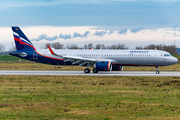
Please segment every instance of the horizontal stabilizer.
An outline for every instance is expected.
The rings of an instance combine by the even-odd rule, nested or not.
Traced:
[[[9,54],[12,55],[18,55],[22,57],[26,57],[27,55],[27,53],[20,51],[10,51]]]

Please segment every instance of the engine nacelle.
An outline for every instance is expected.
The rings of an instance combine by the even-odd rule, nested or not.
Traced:
[[[112,66],[112,71],[122,71],[123,70],[123,66],[115,65]]]
[[[112,69],[112,63],[109,61],[103,61],[101,62],[97,62],[96,65],[96,70],[99,71],[111,71]]]

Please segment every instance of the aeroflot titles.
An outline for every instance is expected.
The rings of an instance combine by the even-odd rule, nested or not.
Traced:
[[[131,54],[137,53],[148,54],[148,51],[130,51],[130,55]]]

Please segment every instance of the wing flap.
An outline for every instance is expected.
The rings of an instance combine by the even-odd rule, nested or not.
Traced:
[[[94,59],[86,58],[74,56],[62,56],[63,58],[71,60],[71,59],[78,60],[87,61],[92,62],[96,62],[98,60]]]

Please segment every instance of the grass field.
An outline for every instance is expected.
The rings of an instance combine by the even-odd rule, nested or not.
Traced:
[[[74,76],[0,76],[0,119],[60,119],[65,120],[90,119],[88,120],[97,119],[103,120],[124,119],[172,119],[180,119],[180,77],[112,77]],[[47,65],[31,62],[9,62],[0,62],[0,69],[3,70],[81,70],[85,69],[84,67],[72,66],[57,66]],[[147,71],[155,71],[155,67],[124,67],[124,70]],[[163,67],[158,68],[161,71],[180,71],[180,61],[176,65]]]
[[[66,120],[83,119],[81,120],[88,119],[90,120],[95,119],[107,120],[118,119],[180,119],[180,77],[105,77],[71,76],[0,76],[0,119],[59,119]]]
[[[9,55],[0,55],[0,61],[6,62],[11,61],[16,62],[20,60],[21,59],[20,58]],[[22,59],[21,60],[22,61],[26,61],[28,60]]]

